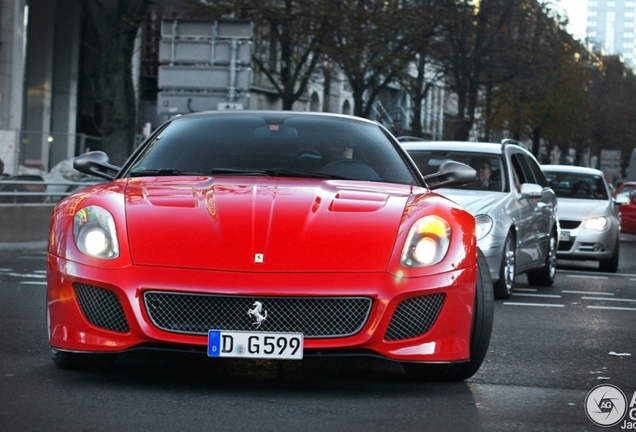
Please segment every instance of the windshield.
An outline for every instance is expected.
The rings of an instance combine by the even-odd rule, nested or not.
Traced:
[[[253,113],[186,117],[175,119],[141,150],[124,176],[165,175],[260,175],[350,179],[398,183],[414,185],[419,184],[409,167],[390,140],[376,124],[324,116],[274,114],[265,112],[261,115]]]
[[[434,173],[438,170],[441,164],[447,161],[455,161],[463,163],[472,167],[477,171],[477,179],[469,185],[453,187],[457,189],[486,190],[500,192],[507,191],[506,178],[501,157],[500,155],[496,155],[483,153],[450,151],[442,150],[408,150],[409,154],[414,161],[418,168],[424,176]]]
[[[607,189],[603,178],[599,175],[584,174],[563,172],[545,171],[546,178],[547,178],[551,187],[558,198],[598,199],[607,200],[608,196]]]

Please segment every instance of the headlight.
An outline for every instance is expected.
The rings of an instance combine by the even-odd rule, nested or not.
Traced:
[[[596,218],[591,218],[586,220],[584,224],[584,228],[587,229],[601,231],[605,230],[608,226],[608,221],[606,217],[598,217]]]
[[[480,215],[475,217],[476,227],[476,239],[479,240],[487,235],[490,231],[492,229],[493,223],[492,219],[486,215]]]
[[[443,219],[433,215],[421,218],[414,223],[409,232],[401,256],[401,264],[406,267],[422,267],[435,264],[441,261],[444,257],[449,248],[451,232],[450,225]]]
[[[101,207],[95,206],[89,206],[79,211],[74,217],[74,233],[76,245],[80,251],[87,255],[98,258],[107,259],[113,259],[119,257],[119,249],[116,230],[114,220],[112,216],[108,211]]]

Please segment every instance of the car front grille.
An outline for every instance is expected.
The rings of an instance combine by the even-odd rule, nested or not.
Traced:
[[[578,228],[581,225],[581,221],[573,220],[561,220],[560,218],[559,222],[560,228],[569,230]]]
[[[209,330],[257,331],[270,332],[302,332],[305,338],[329,338],[350,336],[360,331],[367,320],[371,309],[372,299],[364,297],[249,297],[151,291],[146,291],[144,295],[144,303],[149,316],[156,327],[169,332],[192,334],[207,334]],[[247,312],[255,307],[255,302],[260,302],[262,306],[261,315],[267,317],[258,325],[255,318]]]
[[[396,309],[385,335],[385,339],[391,341],[400,340],[418,336],[423,334],[429,330],[437,318],[442,307],[446,295],[442,293],[441,293],[412,298],[402,301]]]
[[[122,306],[116,294],[109,290],[81,283],[74,283],[73,285],[76,296],[81,309],[87,320],[93,325],[97,327],[116,332],[125,333],[129,332],[129,326]]]

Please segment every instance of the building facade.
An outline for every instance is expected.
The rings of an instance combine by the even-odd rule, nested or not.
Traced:
[[[636,32],[635,28],[636,22],[636,0],[588,0],[587,13],[587,41],[596,49],[602,50],[606,55],[620,55],[625,60],[626,64],[633,68],[636,64]]]
[[[49,171],[58,163],[72,158],[88,150],[99,148],[99,132],[96,128],[94,119],[99,113],[99,107],[91,93],[91,73],[98,63],[82,42],[86,26],[78,2],[67,0],[0,0],[0,156],[5,166],[5,174],[20,174],[34,168]],[[169,118],[157,111],[157,91],[158,45],[161,35],[157,33],[161,17],[155,10],[148,13],[149,21],[140,28],[135,56],[132,60],[134,77],[138,95],[138,133],[140,138]],[[342,73],[334,71],[327,80],[322,73],[316,73],[304,96],[292,108],[299,111],[322,111],[346,114],[353,113],[353,99],[347,82]],[[377,103],[373,114],[377,120],[388,126],[398,126],[396,133],[408,133],[412,120],[411,102],[400,88],[391,88]],[[442,139],[445,113],[448,109],[448,98],[444,87],[440,85],[433,88],[423,104],[422,121],[428,139]],[[281,109],[281,103],[269,81],[252,66],[248,103],[245,108],[260,110]]]

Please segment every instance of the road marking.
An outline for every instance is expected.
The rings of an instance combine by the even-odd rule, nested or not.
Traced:
[[[520,291],[531,292],[535,292],[538,290],[534,288],[514,288],[515,292]]]
[[[603,295],[612,296],[615,294],[613,293],[596,292],[584,291],[578,291],[562,290],[561,293],[573,294],[594,295]]]
[[[29,281],[21,281],[20,284],[23,285],[47,285],[47,282]]]
[[[564,305],[562,304],[547,304],[531,303],[527,303],[507,302],[503,302],[504,305],[524,306],[528,306],[549,307],[564,307]]]
[[[610,279],[606,276],[602,276],[582,275],[574,275],[568,274],[567,277],[572,278],[591,279],[607,280]]]
[[[559,295],[541,294],[540,294],[518,293],[515,293],[514,296],[536,297],[549,298],[560,298],[563,296]]]
[[[603,306],[587,306],[587,308],[594,309],[616,310],[623,310],[636,311],[636,308],[617,307]]]
[[[630,299],[612,298],[608,298],[588,297],[581,297],[581,299],[588,300],[610,301],[625,302],[631,302],[636,303],[636,299]]]

